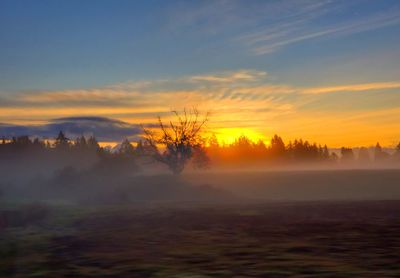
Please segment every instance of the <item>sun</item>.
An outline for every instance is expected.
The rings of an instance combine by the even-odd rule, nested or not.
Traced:
[[[254,142],[258,142],[260,140],[264,142],[264,143],[268,145],[270,140],[266,138],[264,134],[261,133],[251,129],[245,128],[220,128],[216,130],[215,129],[215,134],[220,144],[230,144],[234,142],[237,138],[241,136],[245,136]]]

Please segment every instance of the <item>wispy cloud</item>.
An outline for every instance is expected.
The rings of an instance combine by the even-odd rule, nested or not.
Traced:
[[[267,72],[262,71],[248,70],[241,70],[237,71],[232,71],[220,73],[212,75],[199,75],[191,76],[188,80],[195,81],[204,82],[204,81],[208,82],[219,83],[226,83],[247,82],[256,81],[262,78],[267,76]]]
[[[400,82],[372,82],[366,83],[311,87],[299,87],[288,84],[275,83],[268,79],[268,75],[265,71],[249,70],[239,70],[237,71],[224,71],[219,73],[188,76],[180,78],[150,81],[139,81],[140,87],[133,81],[97,88],[54,91],[37,91],[21,93],[9,99],[4,99],[0,105],[0,109],[21,107],[62,108],[97,107],[103,111],[111,108],[144,110],[148,111],[155,107],[175,106],[180,107],[191,103],[224,102],[247,103],[280,102],[288,96],[314,95],[344,92],[357,92],[375,90],[387,90],[400,88]]]
[[[307,88],[301,91],[304,93],[307,94],[321,94],[341,92],[355,92],[375,90],[379,90],[398,89],[400,88],[400,82],[376,82],[374,83],[353,84],[351,85],[341,85],[337,86],[319,87]]]
[[[258,26],[266,24],[270,25],[277,21],[286,21],[293,22],[297,20],[303,21],[307,18],[313,18],[325,12],[328,6],[332,6],[330,0],[322,0],[318,1],[308,0],[295,0],[265,1],[221,0],[219,1],[181,2],[180,5],[171,7],[167,17],[166,28],[169,32],[180,33],[189,30],[195,34],[202,34],[221,35],[235,33],[239,30],[242,31],[256,28]]]
[[[341,99],[347,96],[365,96],[359,92],[379,91],[383,93],[391,92],[391,97],[399,91],[392,91],[400,88],[400,82],[373,82],[327,86],[307,87],[301,87],[288,84],[274,83],[266,72],[254,70],[239,70],[237,71],[226,71],[160,80],[132,81],[98,88],[54,91],[45,91],[23,92],[4,102],[0,102],[0,122],[19,124],[33,123],[42,125],[54,118],[84,116],[85,118],[91,116],[115,118],[133,124],[154,122],[154,116],[159,115],[168,116],[170,110],[193,106],[212,112],[211,128],[218,129],[245,127],[254,129],[261,134],[267,127],[275,130],[292,125],[292,130],[297,130],[298,124],[294,124],[295,119],[301,117],[309,119],[300,125],[306,130],[309,124],[311,130],[326,117],[332,121],[339,116],[328,116],[326,110],[327,102],[324,103],[324,112],[319,110],[314,101],[323,101],[323,96],[341,93]],[[313,115],[323,114],[313,119],[307,116],[312,111]],[[80,119],[79,124],[84,124],[90,126],[90,121],[84,122]],[[70,124],[71,129],[77,126]],[[363,111],[361,106],[358,111]],[[100,126],[97,121],[95,126]],[[263,123],[268,123],[266,128]]]
[[[365,16],[356,16],[347,20],[331,22],[325,24],[320,22],[322,18],[339,10],[347,5],[351,5],[348,0],[347,3],[339,2],[322,2],[318,5],[312,5],[304,13],[293,12],[292,16],[285,18],[284,17],[276,22],[272,22],[265,24],[258,28],[259,30],[240,36],[238,40],[246,45],[257,55],[269,54],[289,45],[308,40],[324,37],[331,37],[344,36],[400,24],[400,8],[396,7],[389,11],[373,13]]]
[[[223,40],[222,46],[231,43],[242,45],[246,51],[250,51],[256,55],[263,55],[278,51],[287,46],[297,43],[320,38],[331,38],[363,32],[400,24],[400,6],[395,4],[366,8],[372,2],[365,0],[355,0],[351,1],[341,0],[334,1],[326,0],[315,1],[311,0],[252,1],[231,0],[233,1],[216,1],[184,2],[167,12],[165,27],[168,33],[173,33],[177,36],[184,35],[194,36],[192,39],[207,37],[213,37],[213,44]]]

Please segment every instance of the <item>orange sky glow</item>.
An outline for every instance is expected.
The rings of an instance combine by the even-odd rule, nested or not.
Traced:
[[[98,116],[116,119],[133,124],[142,124],[155,123],[158,114],[167,122],[174,119],[169,111],[195,107],[203,113],[208,111],[210,115],[205,134],[215,133],[221,143],[231,144],[237,137],[244,135],[255,141],[262,140],[267,144],[274,133],[282,136],[285,141],[301,138],[322,144],[327,144],[331,147],[350,146],[370,146],[379,141],[384,146],[395,146],[400,139],[398,124],[400,120],[400,110],[393,101],[381,107],[375,107],[383,97],[397,101],[397,92],[400,88],[400,82],[383,82],[302,87],[276,83],[268,78],[268,73],[251,70],[239,70],[203,75],[192,76],[169,80],[134,82],[97,88],[56,91],[45,91],[22,93],[13,99],[15,104],[7,107],[0,107],[0,122],[4,122],[22,125],[35,125],[44,124],[51,119],[78,116]]]

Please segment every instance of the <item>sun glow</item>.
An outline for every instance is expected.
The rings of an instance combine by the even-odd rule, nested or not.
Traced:
[[[235,140],[241,136],[245,136],[254,142],[259,142],[257,141],[262,140],[265,144],[269,145],[269,139],[265,137],[265,135],[261,133],[255,131],[251,129],[243,128],[220,128],[216,130],[215,134],[218,140],[219,144],[230,144],[234,142],[235,142]]]

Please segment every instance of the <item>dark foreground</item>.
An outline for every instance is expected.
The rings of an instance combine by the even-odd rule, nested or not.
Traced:
[[[55,207],[36,205],[2,208],[0,222],[0,246],[1,258],[0,265],[1,277],[25,277],[29,276],[46,277],[112,276],[125,277],[284,277],[294,275],[301,277],[400,277],[400,201],[327,202],[304,202],[213,206],[163,205],[97,208]]]

